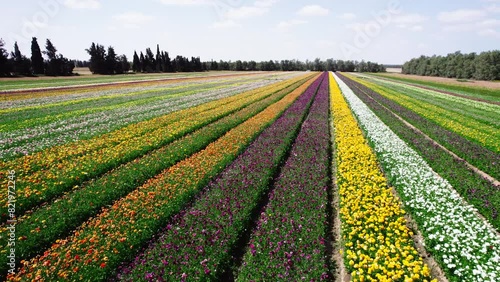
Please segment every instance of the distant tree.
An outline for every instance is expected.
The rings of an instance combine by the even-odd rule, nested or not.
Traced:
[[[323,62],[322,62],[320,58],[316,58],[314,62],[314,70],[317,71],[323,71],[325,70],[325,66]]]
[[[115,74],[117,67],[118,64],[117,59],[117,55],[113,47],[109,45],[107,53],[105,56],[105,72],[102,74]],[[122,71],[121,71],[122,73],[124,72]]]
[[[193,67],[193,71],[197,72],[201,72],[205,70],[203,70],[203,65],[201,61],[200,57],[193,57],[192,60]]]
[[[0,76],[10,76],[11,69],[10,64],[8,58],[8,53],[6,49],[4,48],[5,44],[3,40],[1,38],[0,40]]]
[[[469,53],[471,54],[466,54],[464,55],[463,70],[463,77],[461,78],[469,79],[473,78],[475,71],[476,66],[475,63],[476,57],[476,53]]]
[[[332,58],[328,58],[330,59],[327,59],[325,64],[326,66],[326,70],[329,71],[334,71],[335,67],[334,69],[334,60]]]
[[[237,60],[235,63],[235,70],[238,71],[242,71],[244,70],[242,61],[241,60]]]
[[[136,51],[134,51],[132,67],[132,70],[135,72],[141,72],[141,62],[138,55]]]
[[[162,58],[162,68],[164,72],[171,72],[173,71],[172,67],[172,63],[170,58],[168,52],[162,52],[161,56]]]
[[[257,63],[254,61],[249,61],[248,66],[248,70],[252,71],[256,71],[257,69]]]
[[[162,72],[164,71],[162,67],[163,67],[162,60],[161,52],[160,51],[159,44],[157,44],[157,51],[155,61],[155,71],[158,72]]]
[[[50,40],[51,39],[47,39],[46,42],[46,51],[43,52],[48,58],[50,60],[56,59],[57,57],[57,50]]]
[[[36,37],[32,37],[31,48],[31,64],[32,70],[34,74],[44,74],[45,72],[44,65],[44,61],[41,50]]]
[[[175,59],[175,58],[171,61],[172,69],[171,71],[173,72],[177,72],[178,66],[177,67],[177,63]]]
[[[476,71],[474,75],[474,79],[485,80],[495,80],[500,79],[500,50],[496,50],[494,51],[484,52],[477,56],[476,61]]]
[[[155,56],[150,48],[148,48],[147,47],[146,52],[144,59],[144,66],[145,72],[151,73],[155,71],[156,62],[155,61]]]
[[[22,55],[22,54],[18,46],[17,42],[15,42],[14,47],[14,51],[11,53],[13,68],[14,73],[27,76],[32,75],[31,70],[31,63],[29,59],[26,56]]]
[[[42,52],[49,58],[45,65],[45,74],[51,76],[62,76],[73,75],[74,63],[66,58],[61,54],[57,55],[57,50],[50,40],[47,38],[46,45],[46,51]]]
[[[131,69],[131,65],[128,59],[125,54],[124,54],[119,57],[119,63],[120,63],[124,73],[128,73]]]
[[[211,61],[209,65],[209,69],[212,71],[217,71],[218,69],[218,63],[216,61],[212,60]]]
[[[109,71],[107,70],[106,55],[106,51],[104,46],[93,42],[90,48],[86,49],[87,53],[91,56],[90,61],[90,71],[95,74],[105,74]]]
[[[431,56],[433,57],[421,56],[418,58],[414,58],[406,62],[403,66],[403,73],[408,74],[413,74],[431,76],[438,76],[443,77],[468,79],[472,78],[482,80],[492,80],[500,78],[500,50],[495,50],[493,51],[484,52],[478,55],[475,53],[463,54],[459,51],[451,53],[446,56]]]
[[[126,73],[130,71],[130,63],[127,58],[126,55],[123,55],[116,57],[117,63],[116,61],[114,72],[117,74],[121,74]]]
[[[141,72],[146,72],[146,60],[144,55],[142,51],[141,50],[140,56],[140,60]]]

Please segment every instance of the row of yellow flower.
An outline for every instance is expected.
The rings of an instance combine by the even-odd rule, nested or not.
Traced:
[[[344,262],[354,281],[430,281],[430,272],[415,248],[412,239],[412,232],[408,229],[404,216],[405,212],[401,208],[396,197],[392,193],[386,179],[380,170],[375,156],[364,137],[341,92],[334,78],[330,76],[331,107],[336,150],[335,161],[337,184],[340,202],[341,234],[344,250]]]
[[[83,224],[73,235],[66,239],[57,241],[53,246],[42,255],[29,261],[23,261],[23,266],[15,276],[9,278],[15,281],[38,279],[36,280],[55,281],[60,279],[71,280],[104,280],[125,259],[129,258],[159,230],[174,213],[178,212],[185,202],[241,152],[255,137],[261,131],[272,122],[294,101],[298,98],[317,77],[315,76],[279,101],[235,128],[203,150],[171,167],[107,209],[97,216]]]
[[[15,170],[21,180],[17,188],[17,200],[19,207],[16,211],[19,217],[26,211],[45,201],[55,198],[87,179],[95,177],[121,164],[134,159],[152,150],[160,147],[196,129],[246,106],[250,103],[270,95],[275,92],[304,78],[302,76],[297,78],[247,92],[177,112],[151,120],[128,126],[123,129],[89,140],[77,142],[51,148],[45,151],[4,163],[0,165],[0,170]],[[7,197],[1,197],[0,202],[1,207],[7,206]]]
[[[346,76],[353,80],[366,86],[389,99],[390,99],[407,108],[426,118],[435,122],[445,128],[455,132],[471,140],[474,140],[483,145],[500,153],[500,131],[493,126],[474,120],[468,118],[466,119],[461,115],[447,110],[433,104],[420,101],[384,87],[357,77],[355,76],[346,74]]]

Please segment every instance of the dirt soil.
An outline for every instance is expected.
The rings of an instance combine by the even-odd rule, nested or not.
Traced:
[[[475,87],[479,87],[491,89],[496,89],[500,90],[500,82],[490,81],[469,80],[462,82],[456,79],[452,78],[435,77],[425,76],[411,75],[396,73],[389,73],[385,76],[392,77],[398,77],[403,78],[414,79],[424,81],[437,82],[444,83],[452,85],[466,86]]]

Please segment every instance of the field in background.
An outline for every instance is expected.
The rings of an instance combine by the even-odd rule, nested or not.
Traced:
[[[497,81],[489,81],[467,80],[458,80],[455,78],[449,78],[426,76],[410,75],[393,72],[387,71],[390,73],[382,74],[376,74],[379,75],[384,76],[392,78],[397,78],[406,79],[425,82],[432,82],[452,85],[469,87],[473,88],[475,87],[482,88],[486,88],[500,90],[500,83]]]
[[[386,71],[389,73],[400,73],[402,72],[402,68],[386,68]]]
[[[256,73],[254,72],[241,72],[217,71],[215,72],[204,72],[198,73],[194,72],[190,73],[166,73],[138,74],[108,75],[97,75],[87,74],[79,76],[61,77],[50,77],[44,76],[36,77],[14,78],[0,78],[0,92],[12,90],[33,89],[41,88],[74,86],[99,84],[114,83],[120,83],[138,81],[158,80],[167,79],[194,77],[215,76],[233,74],[241,74]]]

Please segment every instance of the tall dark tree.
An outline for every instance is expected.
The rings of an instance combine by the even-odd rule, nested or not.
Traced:
[[[16,41],[14,45],[14,50],[11,54],[11,55],[13,62],[13,70],[16,74],[23,75],[31,75],[31,64],[29,60],[26,56],[22,55],[17,43]]]
[[[10,76],[11,69],[10,64],[8,58],[8,53],[6,49],[4,48],[5,44],[3,40],[1,38],[0,40],[0,76]]]
[[[107,72],[106,57],[106,51],[104,46],[93,42],[90,48],[86,49],[87,53],[91,56],[90,61],[90,71],[95,74],[106,74]]]
[[[212,60],[210,64],[210,70],[216,71],[220,69],[218,68],[219,66],[217,62]]]
[[[155,62],[155,71],[157,72],[161,72],[166,71],[162,69],[163,66],[162,61],[162,57],[160,51],[159,44],[157,44],[157,50]]]
[[[122,55],[117,57],[117,61],[114,72],[117,74],[121,74],[129,72],[130,68],[130,63],[129,63],[127,58],[126,55]]]
[[[117,55],[113,47],[109,45],[107,53],[105,56],[105,74],[115,74],[116,69],[118,64],[117,59]]]
[[[49,61],[57,58],[57,50],[50,40],[51,39],[47,39],[46,42],[46,51],[42,52],[48,57]]]
[[[61,54],[57,55],[57,50],[50,40],[47,38],[46,45],[46,51],[42,52],[49,58],[45,66],[45,71],[46,75],[53,76],[60,76],[73,75],[74,63],[66,58]]]
[[[238,71],[242,71],[244,70],[242,61],[241,60],[237,60],[235,64],[235,70]]]
[[[162,54],[162,63],[163,67],[162,68],[164,72],[172,72],[172,65],[171,60],[168,53],[163,51]]]
[[[36,36],[32,38],[31,47],[31,64],[32,70],[34,74],[44,74],[45,71],[44,66],[44,60],[43,58],[41,49],[37,41],[37,40]]]
[[[136,51],[134,51],[133,59],[132,70],[135,72],[141,72],[141,62],[138,55]]]
[[[147,48],[146,51],[144,63],[145,66],[144,67],[145,71],[149,73],[154,72],[156,66],[155,57],[155,56],[150,48]]]
[[[141,72],[146,72],[146,60],[144,55],[142,51],[141,50],[140,56],[140,60]]]

